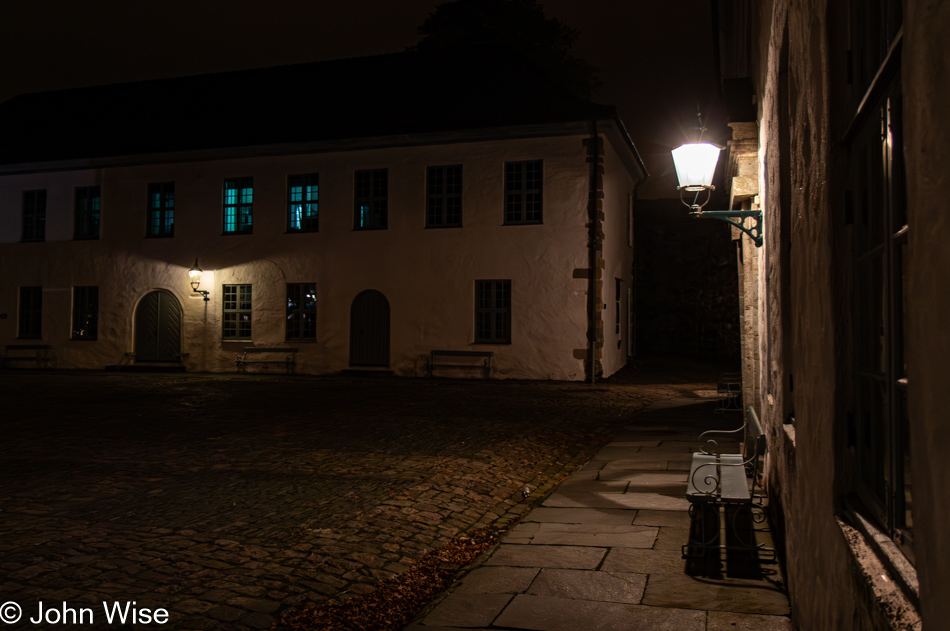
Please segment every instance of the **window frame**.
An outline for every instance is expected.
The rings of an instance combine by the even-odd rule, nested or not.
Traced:
[[[504,163],[504,225],[532,225],[543,224],[543,193],[544,177],[543,160],[508,161]],[[536,172],[537,187],[529,187],[529,177],[533,177]],[[537,208],[532,211],[528,208],[531,203],[537,204]],[[528,172],[533,166],[534,172]],[[536,199],[531,198],[536,195]]]
[[[462,164],[454,165],[428,166],[426,172],[426,228],[442,228],[463,227],[463,169]],[[450,211],[449,205],[457,205],[456,212]],[[450,174],[449,169],[456,172]],[[449,181],[453,178],[458,181]]]
[[[511,318],[512,290],[510,279],[487,279],[474,281],[474,344],[511,344],[512,338]],[[488,336],[482,334],[484,330],[480,316],[487,316]],[[486,291],[491,295],[490,305],[482,304],[482,298]],[[503,289],[502,298],[499,302],[498,288]],[[498,315],[502,316],[500,328]],[[499,328],[505,329],[499,333]]]
[[[46,210],[48,196],[46,188],[23,191],[22,200],[22,219],[21,242],[45,242]]]
[[[906,304],[903,280],[909,248],[902,121],[903,93],[901,83],[901,33],[898,24],[868,21],[866,13],[884,15],[893,9],[891,0],[853,7],[855,45],[854,68],[857,90],[862,90],[845,136],[851,173],[847,204],[847,221],[851,226],[851,263],[849,272],[852,289],[850,308],[852,336],[851,370],[853,387],[850,396],[846,431],[852,466],[849,491],[863,514],[876,523],[910,562],[915,563],[909,450],[911,422],[908,414],[905,336]],[[868,58],[880,63],[871,80],[866,82]]]
[[[223,284],[222,289],[222,341],[251,341],[253,332],[253,297],[252,284]],[[233,333],[228,333],[229,325],[233,323]],[[232,289],[234,297],[228,295]],[[242,305],[246,302],[246,307]]]
[[[319,232],[319,173],[314,173],[307,174],[289,175],[287,179],[287,218],[286,233],[292,233]],[[312,216],[302,216],[297,218],[298,227],[294,227],[294,206],[305,207],[308,212],[312,206],[315,211]],[[295,180],[303,180],[301,186],[301,199],[294,199]],[[314,192],[313,197],[309,196],[312,188]]]
[[[101,228],[101,190],[99,185],[76,187],[74,193],[74,240],[96,240],[100,238]],[[88,199],[88,204],[83,202]]]
[[[175,182],[160,182],[158,183],[148,183],[147,190],[146,238],[174,238],[175,198]],[[159,197],[157,206],[153,204],[155,194]]]
[[[287,303],[285,341],[304,342],[316,342],[317,305],[316,282],[307,282],[303,283],[286,283],[287,297]],[[312,296],[312,307],[308,306],[303,298],[308,295]],[[292,288],[298,292],[296,296],[292,296]],[[310,316],[308,321],[306,316]]]
[[[388,168],[380,169],[358,170],[354,172],[354,230],[383,230],[388,229]],[[369,212],[369,221],[362,221],[364,206]],[[369,182],[361,183],[361,178],[367,178]],[[380,194],[380,180],[382,189]]]
[[[42,286],[20,286],[18,292],[17,319],[17,339],[32,340],[42,339],[42,313],[43,291]],[[28,297],[34,299],[29,302],[33,304],[28,304]],[[24,294],[34,294],[29,296]]]
[[[70,327],[70,341],[96,341],[98,337],[98,316],[99,312],[98,297],[98,286],[74,286],[72,293],[72,303]],[[77,332],[77,323],[83,319],[82,312],[86,312],[85,325],[90,332]]]
[[[222,235],[241,235],[253,233],[253,176],[229,178],[224,180],[223,201],[223,214]],[[231,189],[237,191],[234,197],[234,201],[230,203],[228,193]],[[229,230],[229,218],[232,226]]]

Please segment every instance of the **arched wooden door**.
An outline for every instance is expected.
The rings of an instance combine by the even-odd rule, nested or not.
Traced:
[[[366,290],[356,296],[351,307],[350,366],[389,366],[390,334],[390,310],[388,301],[383,294],[375,290]]]
[[[175,296],[166,291],[157,290],[147,294],[140,302],[135,313],[135,350],[137,362],[148,361],[180,361],[182,313],[180,304]]]

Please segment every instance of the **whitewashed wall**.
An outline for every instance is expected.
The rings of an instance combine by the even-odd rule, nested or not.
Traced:
[[[554,138],[493,141],[194,162],[3,176],[0,180],[0,314],[0,344],[16,344],[18,286],[43,286],[42,343],[54,346],[55,367],[98,369],[119,363],[134,347],[134,311],[141,298],[154,289],[170,290],[183,305],[183,360],[190,371],[233,371],[235,354],[250,343],[222,341],[222,285],[236,283],[253,284],[253,345],[284,345],[286,283],[316,282],[318,295],[317,342],[291,342],[300,349],[297,371],[314,374],[336,372],[349,366],[349,320],[352,301],[362,290],[375,289],[387,296],[391,311],[391,367],[399,375],[422,375],[425,357],[431,349],[494,350],[494,378],[584,379],[583,363],[572,351],[586,346],[586,280],[573,278],[573,269],[587,267],[586,220],[589,173],[581,135]],[[503,226],[503,177],[505,161],[544,160],[544,224]],[[512,279],[512,344],[474,345],[474,281],[480,279]],[[425,229],[425,180],[426,166],[463,164],[463,228]],[[388,168],[389,214],[387,230],[353,231],[354,170]],[[320,232],[286,235],[286,176],[306,173],[320,174]],[[254,229],[251,235],[222,235],[222,197],[225,178],[254,177]],[[175,182],[175,238],[145,239],[147,183]],[[69,341],[71,286],[99,286],[99,332],[97,341]],[[73,187],[101,185],[101,231],[99,241],[73,241]],[[20,244],[23,190],[47,189],[46,242]],[[197,256],[204,273],[201,288],[211,290],[210,303],[191,292],[186,274]],[[606,208],[626,204],[629,182],[611,186]],[[627,252],[610,245],[611,255],[623,260],[609,265],[631,277]],[[627,177],[614,158],[607,179]],[[622,365],[612,358],[607,374]]]

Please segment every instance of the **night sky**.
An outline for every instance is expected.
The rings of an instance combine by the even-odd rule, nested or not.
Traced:
[[[316,0],[86,0],[77,3],[60,0],[17,0],[4,3],[0,35],[0,103],[21,93],[398,52],[420,40],[417,29],[440,2],[427,0],[354,0],[343,4]],[[547,14],[582,32],[572,52],[597,67],[602,85],[593,100],[615,105],[653,176],[640,192],[641,197],[676,197],[669,150],[691,137],[697,103],[710,115],[711,139],[724,143],[719,115],[709,0],[678,0],[669,3],[652,0],[617,0],[595,3],[578,0],[541,0]],[[386,95],[376,95],[384,108]]]

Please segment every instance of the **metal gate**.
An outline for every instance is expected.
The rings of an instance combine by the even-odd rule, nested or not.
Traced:
[[[390,345],[390,310],[388,301],[383,294],[375,290],[366,290],[356,296],[351,307],[350,366],[388,366]]]
[[[135,345],[136,361],[180,361],[181,345],[181,308],[177,299],[169,292],[158,290],[149,293],[142,299],[137,308],[135,318]]]

